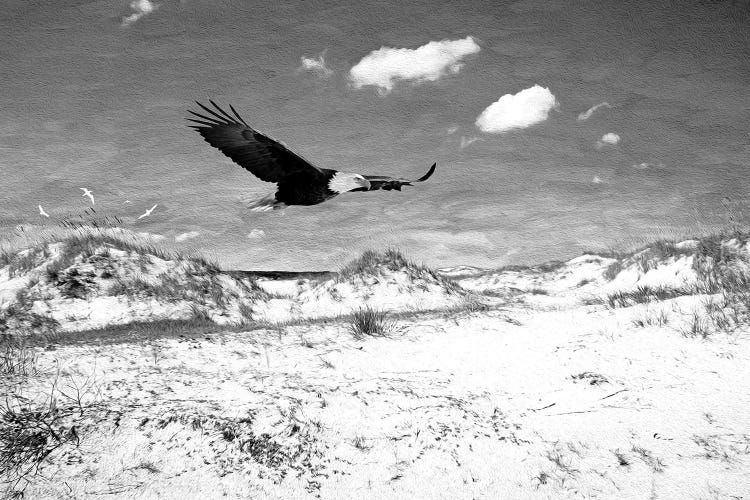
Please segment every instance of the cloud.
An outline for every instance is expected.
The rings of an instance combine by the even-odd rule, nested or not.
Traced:
[[[265,236],[265,232],[261,229],[253,229],[247,236],[248,239],[259,239],[264,237]]]
[[[502,133],[514,129],[522,129],[547,120],[550,111],[559,107],[559,103],[549,89],[535,84],[533,87],[522,90],[515,94],[506,94],[489,106],[480,114],[475,123],[480,130],[490,133]]]
[[[313,72],[318,76],[322,78],[328,78],[333,74],[333,70],[327,67],[324,57],[325,57],[325,50],[319,54],[317,58],[313,58],[304,56],[301,57],[301,65],[299,70],[304,71],[309,71]]]
[[[597,142],[597,148],[601,148],[607,145],[615,145],[619,143],[621,139],[619,135],[615,133],[607,133],[602,136]]]
[[[578,115],[577,120],[580,121],[584,121],[590,118],[594,112],[603,107],[611,108],[611,105],[607,102],[602,102],[590,108],[586,111]]]
[[[136,234],[144,238],[159,241],[165,240],[166,238],[165,236],[160,234],[147,232],[137,232]]]
[[[181,242],[198,237],[201,233],[198,231],[191,231],[183,233],[182,233],[175,236],[175,238],[174,238],[176,242]]]
[[[473,143],[479,140],[482,140],[478,137],[469,137],[469,138],[462,136],[460,140],[460,149],[462,150],[464,149]]]
[[[149,0],[133,0],[129,5],[134,12],[122,20],[122,26],[128,26],[134,23],[143,17],[155,11],[159,6]]]
[[[432,41],[415,49],[383,47],[370,53],[352,67],[349,73],[349,79],[352,86],[357,89],[370,85],[378,87],[379,93],[386,94],[391,91],[397,81],[410,81],[416,84],[428,81],[435,81],[449,73],[458,73],[463,66],[462,58],[480,51],[480,47],[470,35],[463,39],[453,40]]]

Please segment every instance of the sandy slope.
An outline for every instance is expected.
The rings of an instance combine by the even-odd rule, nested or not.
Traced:
[[[618,259],[591,255],[530,268],[483,270],[469,267],[441,270],[465,289],[480,293],[489,310],[462,307],[470,296],[428,270],[380,267],[320,282],[308,280],[260,280],[256,285],[238,286],[223,304],[226,319],[242,303],[252,302],[252,312],[268,319],[322,318],[315,322],[242,332],[112,341],[106,337],[36,348],[38,375],[4,375],[0,387],[11,408],[41,407],[52,390],[68,431],[75,425],[75,437],[51,454],[25,492],[27,498],[190,498],[555,499],[578,498],[631,499],[745,499],[750,489],[750,329],[743,325],[728,334],[711,330],[706,338],[685,336],[695,312],[705,311],[706,296],[694,291],[669,299],[617,308],[605,306],[607,294],[647,287],[688,287],[697,283],[695,256],[672,250],[670,255],[642,252]],[[346,317],[335,317],[366,304],[400,313],[395,331],[388,337],[353,338]],[[150,270],[149,276],[162,276],[172,262],[114,255],[125,265]],[[71,299],[50,288],[39,295],[59,309]],[[6,269],[0,279],[16,287],[7,297],[18,298],[17,284]],[[93,288],[107,286],[98,270],[91,268]],[[57,286],[42,277],[34,286]],[[148,299],[141,294],[126,304]],[[19,403],[14,394],[32,401]]]
[[[353,498],[716,498],[742,498],[750,489],[750,381],[743,370],[750,362],[747,333],[715,337],[709,342],[685,338],[672,328],[637,328],[629,323],[640,307],[612,311],[593,308],[540,312],[525,308],[457,316],[427,315],[404,320],[394,337],[354,340],[342,324],[288,327],[283,331],[266,331],[131,344],[67,346],[42,353],[40,362],[48,374],[61,369],[60,385],[95,378],[99,411],[93,410],[79,448],[70,448],[42,470],[46,480],[38,480],[27,489],[28,498]],[[675,324],[693,306],[689,298],[664,304]],[[25,392],[43,391],[50,382],[41,377],[25,384]]]

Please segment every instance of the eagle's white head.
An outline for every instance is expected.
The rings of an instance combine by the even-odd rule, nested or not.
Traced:
[[[338,172],[333,175],[329,182],[328,187],[330,190],[338,194],[362,188],[369,190],[370,186],[370,182],[361,175],[352,173]]]

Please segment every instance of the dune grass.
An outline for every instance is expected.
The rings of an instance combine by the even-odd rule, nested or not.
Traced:
[[[606,303],[610,308],[627,307],[637,304],[667,300],[672,298],[694,294],[696,289],[689,287],[685,287],[677,288],[661,286],[657,287],[643,286],[638,286],[635,290],[629,291],[618,291],[608,295],[606,299]]]
[[[692,258],[692,269],[696,272],[697,281],[694,285],[679,287],[654,287],[642,286],[630,291],[622,291],[609,294],[604,301],[610,308],[627,307],[636,304],[666,300],[685,295],[704,295],[713,296],[703,302],[702,312],[694,312],[687,327],[683,329],[683,335],[690,337],[706,338],[714,331],[732,332],[741,326],[750,324],[750,255],[746,250],[750,237],[750,230],[736,226],[681,240],[691,242],[680,245],[677,240],[662,239],[626,252],[611,251],[603,255],[616,259],[605,272],[605,278],[612,281],[625,267],[635,265],[640,272],[645,273],[662,265],[667,259]]]
[[[106,252],[110,249],[115,249],[138,255],[152,255],[164,260],[183,260],[193,262],[210,272],[217,273],[221,271],[220,265],[200,254],[167,248],[163,243],[147,235],[141,235],[120,227],[95,226],[82,223],[72,227],[40,227],[10,239],[6,239],[0,248],[0,265],[7,265],[21,258],[25,259],[24,263],[19,261],[18,267],[28,266],[33,258],[24,253],[24,250],[33,254],[44,253],[45,257],[49,256],[51,244],[62,243],[57,259],[59,268],[69,267],[77,258],[88,258],[98,253]]]
[[[358,257],[343,267],[339,272],[337,278],[339,282],[362,276],[371,275],[380,276],[384,270],[394,272],[405,272],[410,279],[428,279],[438,283],[451,293],[460,293],[464,291],[456,282],[449,278],[441,275],[431,268],[408,259],[397,249],[389,248],[384,251],[366,250]]]
[[[355,338],[361,339],[367,336],[386,336],[394,332],[396,328],[395,321],[391,320],[386,311],[379,310],[366,306],[352,313],[349,323],[349,330]]]

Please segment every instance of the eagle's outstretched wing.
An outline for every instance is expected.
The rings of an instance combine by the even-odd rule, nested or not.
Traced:
[[[234,118],[209,99],[216,111],[195,101],[207,114],[202,114],[189,110],[187,111],[199,119],[187,118],[198,125],[189,125],[198,131],[209,144],[218,149],[235,162],[262,180],[269,182],[279,182],[296,173],[325,174],[322,170],[316,167],[300,156],[287,149],[284,145],[250,127],[240,116],[234,108],[230,105]]]
[[[402,186],[406,185],[410,186],[415,182],[423,182],[432,176],[436,168],[436,164],[433,164],[427,173],[418,179],[412,180],[382,176],[375,176],[363,175],[370,183],[370,189],[359,189],[356,191],[389,190],[396,190],[400,191]]]

